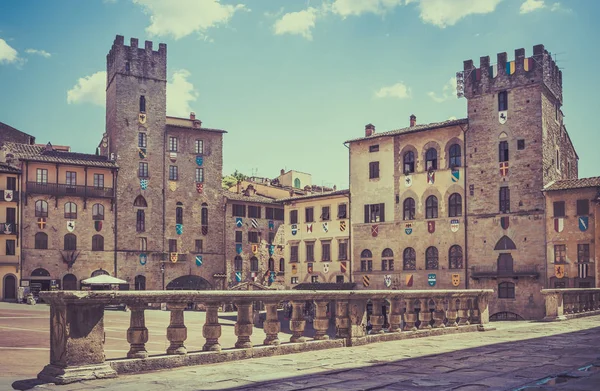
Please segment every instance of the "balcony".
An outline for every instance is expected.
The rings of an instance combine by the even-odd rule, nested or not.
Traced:
[[[19,192],[17,191],[12,191],[8,192],[7,190],[0,190],[0,201],[11,202],[17,202],[19,198]]]
[[[160,256],[160,260],[165,263],[169,262],[173,263],[170,257],[172,253],[166,252],[168,253],[161,253]],[[186,262],[187,260],[187,253],[178,253],[177,256],[177,262]],[[195,257],[191,258],[195,260]]]
[[[47,194],[55,196],[93,197],[102,198],[114,198],[114,188],[97,187],[80,185],[73,185],[50,183],[27,182],[26,192],[36,194]]]
[[[12,223],[0,223],[0,235],[16,235],[18,232],[18,224]]]
[[[517,279],[521,277],[539,278],[540,273],[539,272],[537,266],[524,266],[514,267],[510,270],[504,269],[498,270],[497,266],[475,266],[471,268],[471,278],[475,280],[482,278],[490,278],[494,279],[501,278],[512,278]]]

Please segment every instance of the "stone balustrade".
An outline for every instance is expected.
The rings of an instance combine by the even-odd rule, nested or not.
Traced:
[[[546,315],[543,321],[557,321],[584,316],[596,315],[600,314],[600,288],[573,288],[571,289],[545,289],[541,291],[545,298]]]
[[[125,373],[236,360],[261,356],[285,354],[303,351],[362,345],[368,343],[450,333],[493,329],[489,325],[488,299],[493,290],[449,290],[375,291],[80,291],[41,292],[41,298],[51,306],[50,331],[50,363],[37,376],[42,380],[62,384],[97,378],[116,377],[118,373]],[[129,348],[126,358],[106,360],[104,349],[104,307],[116,304],[126,304],[130,310],[130,322],[127,337]],[[165,303],[171,317],[165,334],[169,343],[165,354],[149,356],[146,346],[149,336],[145,320],[145,311],[150,310],[147,304]],[[201,329],[205,342],[201,351],[189,352],[185,345],[187,334],[184,311],[188,303],[202,304],[206,310],[205,323]],[[236,340],[234,347],[222,348],[220,341],[223,332],[217,312],[222,305],[235,305],[237,316],[234,329]],[[251,339],[254,330],[253,307],[261,302],[266,311],[263,329],[266,337],[262,345],[253,346]],[[283,301],[292,307],[289,322],[290,338],[287,342],[279,337],[281,326],[278,314],[278,307]],[[306,332],[305,306],[307,302],[314,304],[314,317],[311,316],[313,331]],[[328,334],[330,321],[335,323],[335,334]],[[367,308],[370,302],[372,308],[369,321]]]

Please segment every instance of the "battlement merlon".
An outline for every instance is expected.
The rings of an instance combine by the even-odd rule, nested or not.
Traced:
[[[509,61],[505,52],[497,54],[497,64],[491,64],[489,55],[480,58],[479,69],[474,65],[473,60],[464,60],[464,78],[465,88],[464,92],[467,99],[479,95],[536,83],[543,83],[554,95],[562,105],[562,74],[549,52],[545,50],[544,45],[535,45],[533,49],[533,55],[527,59],[524,48],[515,49],[514,60]]]
[[[129,47],[125,45],[123,36],[117,35],[107,56],[107,86],[116,74],[120,74],[158,80],[161,81],[166,81],[167,47],[165,43],[160,43],[158,51],[154,51],[152,41],[146,41],[143,48],[138,47],[139,40],[136,38],[131,38]]]

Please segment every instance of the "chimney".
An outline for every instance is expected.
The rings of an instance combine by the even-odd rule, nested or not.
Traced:
[[[411,114],[410,119],[410,127],[414,127],[416,124],[416,116],[413,114]]]
[[[190,112],[190,120],[195,120],[196,118],[195,112]]]
[[[53,151],[53,147],[51,143],[49,142],[46,144],[45,151]]]
[[[237,183],[237,194],[240,194],[241,186],[241,181],[238,180]]]
[[[283,169],[280,170],[280,175],[284,175],[285,174],[285,170]]]
[[[368,137],[373,135],[374,133],[375,135],[375,127],[373,124],[369,124],[365,126],[365,137]]]

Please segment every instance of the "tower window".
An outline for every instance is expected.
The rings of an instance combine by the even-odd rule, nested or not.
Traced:
[[[146,110],[146,103],[145,96],[141,95],[143,96],[140,96],[139,104],[140,108],[140,112],[143,112],[143,114]]]
[[[459,144],[454,144],[450,147],[449,151],[450,163],[450,167],[460,167],[461,165],[461,149]]]
[[[407,151],[404,155],[403,159],[404,165],[404,173],[406,174],[411,173],[415,171],[415,169],[414,162],[415,164],[414,154],[412,151]]]
[[[525,148],[525,141],[524,139],[521,139],[517,140],[517,149],[520,150],[524,150]]]
[[[429,148],[426,153],[426,170],[428,171],[437,169],[437,150],[434,148]]]
[[[379,178],[379,162],[370,162],[369,165],[369,177],[370,179],[374,179]]]
[[[499,144],[499,162],[505,162],[509,161],[509,149],[508,142],[506,141],[501,141]]]
[[[146,133],[141,133],[141,131],[138,135],[138,147],[143,148],[147,147],[147,137]]]
[[[178,179],[178,167],[176,166],[171,165],[170,167],[169,165],[169,180],[173,181],[177,181]]]
[[[501,213],[509,213],[510,211],[510,191],[508,187],[501,187],[499,191],[499,209]]]
[[[126,72],[129,72],[130,70],[130,63],[127,61],[125,64],[125,68]]]
[[[498,94],[498,110],[500,111],[504,111],[508,109],[508,99],[507,92],[505,91],[503,91]]]
[[[169,137],[169,152],[177,152],[178,150],[178,141],[177,137],[171,137],[173,136]]]

